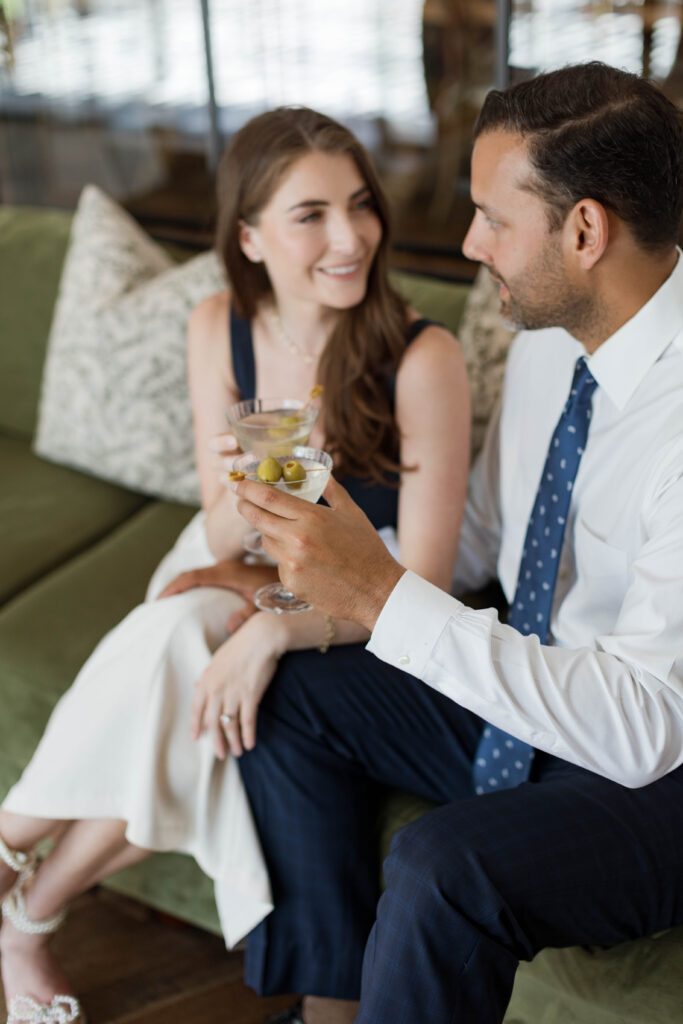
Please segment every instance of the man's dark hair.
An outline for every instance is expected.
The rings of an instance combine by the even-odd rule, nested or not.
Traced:
[[[656,86],[642,78],[595,61],[543,74],[503,91],[492,90],[487,96],[473,131],[476,136],[497,129],[521,134],[528,140],[530,160],[536,174],[528,186],[548,203],[551,228],[560,228],[570,210],[580,199],[591,198],[606,206],[629,226],[633,236],[644,249],[660,250],[677,242],[683,202],[682,185],[683,126],[681,114]]]

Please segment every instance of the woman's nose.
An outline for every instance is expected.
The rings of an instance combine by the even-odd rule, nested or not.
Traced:
[[[339,214],[330,220],[330,242],[331,248],[341,253],[350,254],[355,253],[358,247],[358,242],[359,234],[351,218],[346,214]]]

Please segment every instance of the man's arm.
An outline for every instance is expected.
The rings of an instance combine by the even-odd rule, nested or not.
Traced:
[[[411,574],[404,575],[377,621],[369,647],[378,657],[403,668],[488,721],[539,748],[628,786],[640,788],[683,763],[683,441],[678,441],[661,464],[648,497],[643,499],[641,519],[642,541],[629,566],[628,583],[610,631],[586,639],[585,644],[574,648],[542,645],[536,636],[525,636],[499,622],[494,611],[472,611],[453,599],[450,604]]]
[[[683,603],[681,592],[683,576],[683,474],[670,478],[649,516],[650,536],[632,570],[632,577],[616,627],[592,646],[571,649],[542,645],[536,636],[525,636],[499,622],[493,610],[476,611],[399,566],[387,553],[368,522],[339,485],[333,483],[326,493],[333,507],[312,506],[247,480],[238,485],[240,512],[267,535],[265,548],[279,561],[282,580],[296,592],[330,613],[359,621],[374,632],[368,647],[378,657],[407,671],[486,720],[541,749],[630,787],[645,786],[683,763]]]

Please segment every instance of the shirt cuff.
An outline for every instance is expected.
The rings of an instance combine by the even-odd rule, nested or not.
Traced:
[[[458,600],[434,585],[426,581],[408,569],[398,581],[385,604],[375,625],[366,649],[382,660],[399,668],[421,679],[433,649],[447,622],[466,607]]]

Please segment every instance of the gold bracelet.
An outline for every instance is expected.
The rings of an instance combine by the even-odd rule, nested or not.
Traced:
[[[323,643],[319,647],[318,649],[321,654],[326,654],[330,646],[335,635],[335,626],[331,615],[327,614],[325,617],[325,635]]]

